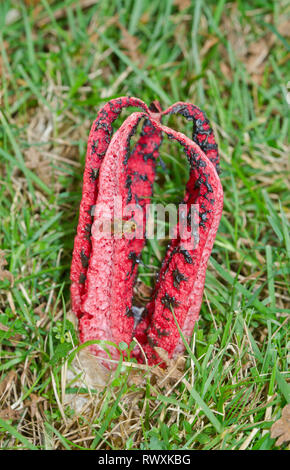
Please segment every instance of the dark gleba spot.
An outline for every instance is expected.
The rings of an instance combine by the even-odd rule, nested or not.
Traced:
[[[80,284],[84,284],[86,280],[86,278],[85,274],[81,273],[79,277],[79,282]]]
[[[168,331],[157,328],[156,331],[157,329],[157,333],[159,338],[162,337],[166,336],[166,337],[170,336],[170,331]]]
[[[147,335],[148,344],[153,348],[159,344],[154,340],[154,339]]]
[[[144,175],[140,174],[139,177],[143,182],[148,181],[148,177],[145,173]]]
[[[128,318],[133,317],[134,317],[134,315],[132,309],[131,309],[127,306],[126,305],[126,310],[125,314]]]
[[[132,184],[132,179],[131,175],[128,174],[126,178],[125,186],[126,188],[130,188],[130,187]]]
[[[131,202],[132,198],[132,191],[131,187],[129,187],[128,192],[126,203],[127,204],[129,204]]]
[[[94,140],[91,148],[92,150],[92,155],[96,153],[99,142],[99,138],[96,142],[96,140]]]
[[[82,251],[81,249],[81,253],[80,254],[82,266],[85,268],[87,268],[89,264],[89,257],[86,256],[83,249]]]
[[[213,211],[209,210],[206,210],[205,208],[204,212],[200,213],[202,212],[199,213],[200,218],[200,222],[199,225],[204,228],[206,228],[206,225],[205,225],[208,220],[207,214]]]
[[[129,258],[132,262],[131,272],[129,273],[128,271],[127,276],[131,276],[134,270],[135,266],[139,264],[140,263],[140,259],[138,255],[133,251],[131,251],[128,256],[128,260]]]
[[[88,240],[90,240],[91,234],[91,230],[92,224],[86,224],[85,229],[85,238]]]

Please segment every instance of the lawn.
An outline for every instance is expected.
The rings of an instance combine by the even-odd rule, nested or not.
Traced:
[[[67,0],[15,1],[3,0],[0,4],[0,166],[1,172],[0,205],[0,440],[2,449],[235,449],[266,450],[287,448],[287,442],[278,444],[271,436],[271,427],[281,416],[283,408],[290,402],[289,383],[289,270],[290,244],[289,231],[288,136],[290,84],[287,80],[289,53],[289,25],[286,1],[167,0],[162,2],[119,0]],[[120,363],[109,385],[103,388],[79,386],[69,374],[70,364],[79,345],[76,326],[70,311],[69,272],[82,188],[82,177],[89,129],[101,106],[110,99],[125,95],[136,96],[148,103],[158,98],[164,108],[177,101],[192,102],[204,110],[213,126],[220,151],[224,197],[224,210],[208,268],[202,307],[190,347],[177,364],[170,362],[164,373],[158,368],[139,367],[133,362]],[[179,202],[189,172],[183,154],[165,139],[157,172],[154,200],[162,203]],[[164,252],[164,243],[146,245],[138,280],[141,286],[150,288]],[[170,120],[172,126],[189,136],[192,131],[190,124],[180,117]],[[86,406],[80,414],[66,399],[68,392]]]

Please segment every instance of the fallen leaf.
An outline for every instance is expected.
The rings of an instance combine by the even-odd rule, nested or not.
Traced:
[[[219,40],[217,37],[212,37],[208,39],[207,39],[201,49],[200,54],[202,57],[206,55],[209,50],[216,44],[220,41]]]
[[[11,342],[15,344],[15,340],[17,344],[18,341],[21,341],[22,338],[20,334],[15,334],[12,336],[8,336],[8,338]],[[0,324],[0,330],[6,332],[7,332],[11,329],[9,327],[1,323]]]
[[[191,0],[174,0],[174,5],[176,5],[180,11],[182,11],[188,8],[191,4]]]
[[[283,36],[286,37],[290,37],[290,31],[289,24],[289,20],[287,19],[283,21],[283,16],[280,21],[278,26],[277,27],[278,32]]]
[[[138,386],[136,387],[145,386],[146,384],[147,377],[144,375],[143,371],[139,372],[141,371],[132,370],[128,378],[128,384],[131,388],[132,385]]]
[[[11,24],[12,24],[19,20],[21,16],[21,14],[19,10],[15,8],[13,8],[9,10],[8,11],[5,18],[5,25],[8,26]]]
[[[25,4],[28,6],[34,6],[40,1],[38,0],[24,0]]]
[[[49,161],[44,158],[40,151],[33,147],[28,148],[30,149],[24,151],[25,158],[27,167],[35,172],[43,182],[49,185],[51,184],[52,170]]]
[[[13,286],[14,280],[13,274],[9,272],[10,271],[4,269],[4,268],[8,263],[5,258],[5,252],[2,250],[0,250],[0,281],[3,281],[4,279],[8,279],[12,287]]]
[[[15,378],[17,374],[16,373],[14,370],[11,370],[4,378],[0,383],[0,396],[7,391],[11,384]]]
[[[249,23],[244,24],[240,17],[240,13],[235,2],[228,10],[227,15],[223,15],[221,20],[223,29],[226,33],[227,39],[231,46],[236,56],[245,66],[252,80],[258,84],[262,84],[265,68],[269,63],[268,58],[271,53],[272,48],[277,40],[277,36],[269,31],[265,33],[265,29],[259,33],[261,38],[254,40],[252,38],[252,29]],[[220,41],[219,48],[226,65],[231,67],[227,59],[228,53]],[[286,37],[287,26],[285,21],[281,21],[278,29],[279,33]],[[221,67],[224,75],[229,78],[229,72],[223,64]],[[273,20],[271,15],[264,18],[267,23],[272,24]],[[289,20],[288,22],[288,31],[289,29]]]
[[[45,301],[44,303],[42,303],[36,307],[34,309],[34,313],[40,317],[42,319],[44,317],[46,317],[46,312],[45,314],[44,308],[46,305]]]
[[[135,288],[134,286],[134,297],[141,302],[148,302],[152,295],[152,288],[141,281],[139,281],[136,284]]]
[[[7,408],[0,410],[0,418],[6,420],[16,420],[20,418],[20,414],[19,411],[13,410],[9,405]]]
[[[38,394],[31,393],[29,399],[25,404],[26,407],[30,408],[31,416],[32,418],[36,417],[37,421],[42,421],[42,418],[38,408],[39,403],[44,401],[46,399],[42,397],[37,395]]]
[[[122,38],[120,41],[120,43],[123,49],[123,52],[135,63],[140,65],[141,66],[143,65],[145,61],[145,57],[140,53],[139,48],[141,41],[135,36],[131,35],[125,27],[119,22],[118,21],[118,25],[122,33]]]
[[[96,3],[96,0],[80,0],[77,2],[75,2],[71,4],[71,8],[75,10],[78,6],[81,10],[84,10],[90,7]],[[54,18],[54,19],[58,20],[66,16],[67,16],[67,8],[65,7],[63,8],[56,8],[55,11],[51,12],[51,14]],[[36,26],[41,27],[51,22],[51,17],[52,16],[48,15],[43,18],[37,21]],[[25,1],[35,2],[35,3],[40,1],[38,0],[27,0]]]
[[[266,64],[266,60],[275,41],[275,36],[272,34],[268,34],[259,40],[254,42],[250,45],[248,49],[248,53],[245,59],[245,64],[248,72],[257,83],[261,82],[264,70]]]
[[[72,366],[67,370],[65,380],[68,387],[84,387],[89,389],[104,389],[108,384],[112,373],[102,365],[96,356],[95,356],[88,351],[83,349],[84,350],[79,351],[72,363]],[[69,405],[78,414],[90,411],[88,405],[90,401],[90,394],[69,393],[65,393],[64,400],[64,405]]]
[[[159,347],[155,347],[154,349],[155,349],[159,356],[166,365],[168,368],[171,365],[172,361],[173,360],[169,359],[168,352],[163,349]]]
[[[166,351],[159,347],[155,347],[156,352],[161,359],[166,365],[166,368],[156,367],[152,369],[152,373],[159,377],[158,385],[162,387],[164,386],[167,387],[173,383],[177,381],[183,376],[185,363],[185,358],[182,356],[180,356],[175,359],[169,359],[167,351]]]
[[[142,386],[144,387],[149,377],[151,384],[156,384],[160,389],[164,389],[168,390],[180,379],[181,379],[184,373],[185,359],[183,356],[180,356],[175,359],[169,359],[168,354],[164,349],[158,347],[154,347],[159,356],[161,360],[165,363],[166,367],[165,368],[157,366],[151,367],[147,369],[145,375],[143,370],[132,370],[129,376],[128,381],[129,386],[134,384],[138,387]],[[150,391],[153,395],[156,394],[154,391]]]
[[[276,446],[280,446],[284,443],[290,441],[290,403],[283,408],[282,413],[282,417],[273,424],[271,428],[271,438],[278,438],[276,442]]]
[[[140,23],[144,24],[148,24],[149,20],[150,20],[150,16],[149,12],[144,12],[144,13],[140,18]]]
[[[220,68],[223,74],[228,80],[232,81],[233,77],[232,69],[230,67],[227,63],[223,62],[220,63]]]

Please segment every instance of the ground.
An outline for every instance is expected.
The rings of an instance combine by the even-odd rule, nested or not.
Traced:
[[[286,77],[289,51],[286,1],[179,0],[162,2],[70,0],[15,1],[3,0],[0,5],[0,64],[1,78],[0,101],[1,210],[0,303],[0,433],[1,448],[48,449],[280,449],[288,446],[271,437],[270,430],[290,400],[288,383],[289,345],[287,326],[290,310],[288,285],[290,246],[288,216],[287,143],[290,85]],[[65,375],[73,347],[78,345],[77,333],[70,316],[69,270],[80,201],[86,144],[90,126],[102,104],[111,98],[125,95],[137,96],[148,103],[158,98],[164,108],[178,100],[192,102],[204,109],[214,128],[220,150],[222,171],[221,178],[225,195],[223,215],[208,268],[200,320],[196,325],[190,348],[177,365],[169,363],[165,375],[159,370],[120,365],[111,384],[104,390],[81,390],[73,384],[66,388]],[[161,155],[168,172],[160,164],[155,187],[156,201],[177,202],[182,196],[188,170],[184,159],[176,147],[165,143]],[[164,247],[153,244],[146,247],[139,278],[143,290],[150,285]],[[88,410],[80,416],[63,401],[67,391],[87,398]],[[170,124],[190,136],[191,126],[179,117]]]

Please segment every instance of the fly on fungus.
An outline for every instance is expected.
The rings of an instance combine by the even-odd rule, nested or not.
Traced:
[[[187,340],[191,337],[195,322],[198,318],[202,300],[207,263],[211,252],[222,213],[223,193],[219,175],[219,154],[213,131],[204,113],[193,104],[178,102],[162,112],[159,102],[154,101],[149,107],[138,98],[122,97],[108,102],[100,111],[89,134],[77,233],[75,238],[71,270],[71,291],[72,309],[79,319],[80,340],[84,342],[92,340],[105,340],[118,344],[122,342],[131,343],[134,335],[143,349],[136,347],[133,353],[139,362],[144,362],[144,353],[149,364],[163,363],[155,347],[164,349],[170,358],[174,358],[185,349],[176,321]],[[105,214],[99,208],[93,219],[91,208],[106,206],[113,218],[114,197],[120,197],[124,206],[133,199],[138,202],[138,207],[146,216],[146,207],[150,202],[163,133],[183,146],[190,166],[190,175],[185,190],[185,202],[189,209],[192,203],[204,208],[199,214],[199,242],[190,248],[184,246],[182,236],[176,227],[176,236],[168,246],[151,299],[145,307],[147,315],[139,315],[137,322],[132,303],[134,283],[136,279],[140,256],[145,243],[145,227],[143,237],[97,237],[93,228]],[[193,122],[193,133],[191,138],[162,124],[162,117],[178,113]],[[135,107],[141,110],[130,115],[113,135],[113,123],[125,107]],[[109,355],[97,344],[92,344],[89,349],[99,358],[106,359]],[[143,123],[139,139],[131,151],[129,143],[142,119]],[[118,359],[119,355],[117,348],[108,346],[112,359]]]

